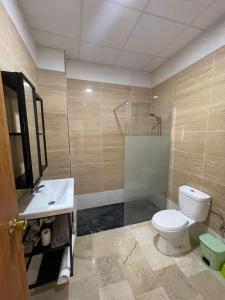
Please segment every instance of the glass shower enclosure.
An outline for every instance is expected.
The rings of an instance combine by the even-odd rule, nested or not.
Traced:
[[[150,220],[154,214],[158,211],[166,208],[167,204],[167,195],[169,167],[170,147],[171,119],[172,114],[159,116],[152,111],[152,104],[150,101],[145,103],[141,102],[126,102],[115,109],[114,113],[119,125],[122,112],[125,114],[125,123],[120,133],[123,134],[125,147],[124,152],[125,156],[124,171],[124,187],[123,191],[124,207],[124,225],[133,224]]]

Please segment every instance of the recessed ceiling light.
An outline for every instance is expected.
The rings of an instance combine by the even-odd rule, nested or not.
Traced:
[[[87,93],[92,93],[94,91],[90,88],[86,88],[85,91]]]
[[[156,95],[152,97],[154,98],[153,99],[155,100],[160,97],[157,95]]]

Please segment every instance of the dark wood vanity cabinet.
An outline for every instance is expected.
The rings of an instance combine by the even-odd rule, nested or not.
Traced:
[[[10,140],[12,158],[13,162],[14,174],[17,189],[33,188],[41,178],[43,171],[47,166],[47,158],[44,128],[44,118],[42,101],[35,91],[35,88],[32,84],[22,73],[10,72],[2,72],[2,77],[4,94],[7,117]],[[41,105],[37,102],[41,100]]]

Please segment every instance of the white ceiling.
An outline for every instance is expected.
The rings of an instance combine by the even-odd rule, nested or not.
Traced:
[[[67,58],[123,67],[140,70],[153,71],[184,47],[210,26],[221,19],[225,14],[225,0],[62,0],[18,0],[30,27],[37,45],[64,50]]]

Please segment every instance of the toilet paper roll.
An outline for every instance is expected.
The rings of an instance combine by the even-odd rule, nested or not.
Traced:
[[[49,228],[45,228],[47,229],[42,230],[41,234],[42,240],[42,245],[44,246],[48,246],[50,244],[51,240],[51,232]]]

